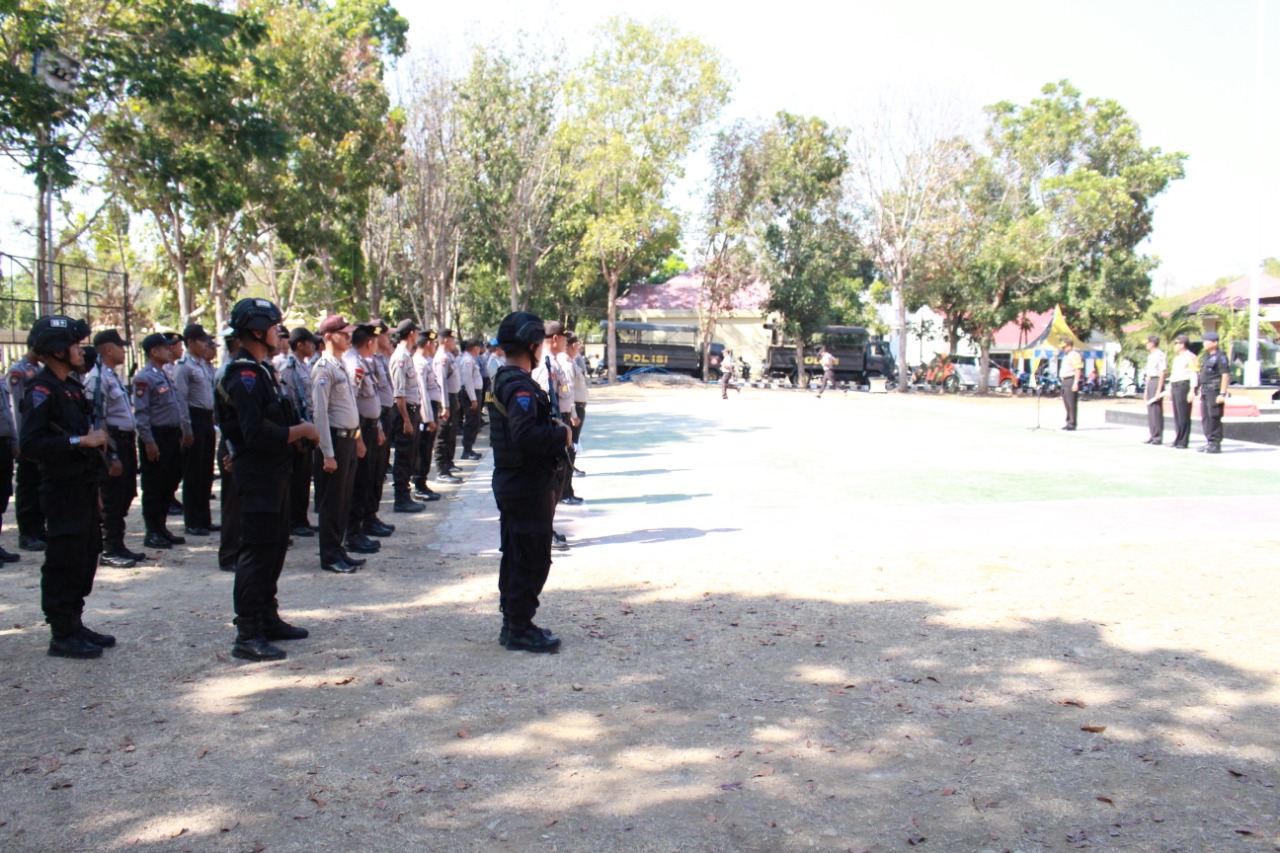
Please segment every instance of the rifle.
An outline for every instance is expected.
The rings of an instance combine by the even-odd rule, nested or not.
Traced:
[[[104,455],[108,462],[108,469],[111,457],[119,458],[118,448],[115,439],[104,425],[105,419],[105,402],[102,395],[102,376],[104,370],[110,369],[99,359],[93,398],[93,417],[91,423],[92,429],[105,429],[108,434],[107,445]]]
[[[552,358],[548,354],[545,358],[545,366],[547,371],[548,387],[548,393],[551,409],[551,417],[553,422],[560,423],[568,429],[568,424],[564,424],[560,416],[559,396],[555,372],[553,368]],[[556,456],[557,460],[568,460],[568,446],[562,446]]]

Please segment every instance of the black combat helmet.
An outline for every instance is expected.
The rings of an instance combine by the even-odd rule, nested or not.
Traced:
[[[545,328],[542,320],[536,314],[526,311],[520,311],[509,314],[500,324],[497,333],[497,339],[500,345],[535,345],[543,341],[546,336]]]
[[[279,324],[283,318],[279,308],[269,300],[258,298],[246,298],[237,302],[233,308],[229,320],[229,326],[238,332],[260,330],[265,330]]]
[[[90,333],[89,325],[83,320],[77,320],[61,315],[50,315],[39,319],[33,326],[28,337],[28,346],[39,354],[46,355],[66,350],[88,337]]]

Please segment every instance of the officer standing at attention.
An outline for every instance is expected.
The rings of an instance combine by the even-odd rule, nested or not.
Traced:
[[[105,470],[99,480],[102,520],[103,552],[100,562],[111,567],[128,568],[146,557],[146,553],[134,552],[124,546],[125,520],[137,491],[138,462],[135,421],[128,393],[114,369],[124,364],[126,343],[115,328],[96,333],[92,341],[98,355],[97,363],[87,376],[85,382],[86,394],[92,404],[97,425],[106,429],[114,447],[111,451],[120,464],[119,476],[112,476]]]
[[[1164,420],[1163,409],[1163,395],[1167,373],[1167,357],[1159,347],[1159,336],[1150,334],[1147,339],[1147,347],[1149,354],[1144,373],[1145,377],[1145,393],[1149,430],[1149,438],[1146,443],[1157,446],[1162,444]]]
[[[419,381],[422,403],[421,414],[423,423],[419,430],[415,464],[413,498],[425,502],[439,501],[441,496],[430,488],[427,482],[433,458],[432,452],[438,433],[439,420],[444,409],[443,392],[438,383],[434,368],[434,358],[439,346],[438,334],[433,330],[420,332],[413,360]]]
[[[39,478],[36,463],[20,452],[16,459],[15,513],[19,534],[19,549],[30,551],[43,551],[45,547],[45,520],[40,509],[39,492]],[[23,417],[21,407],[26,383],[37,375],[41,368],[38,355],[28,342],[28,351],[8,368],[7,378],[11,407],[15,420],[15,436],[21,435]]]
[[[474,444],[479,432],[481,417],[480,406],[484,401],[484,383],[478,362],[478,354],[482,348],[481,342],[477,339],[464,341],[462,354],[457,360],[457,367],[463,392],[460,399],[463,411],[462,450],[461,458],[477,462],[482,456],[474,450]]]
[[[437,382],[441,386],[447,414],[442,414],[441,425],[435,440],[435,456],[437,469],[436,482],[457,484],[463,481],[453,473],[458,469],[454,464],[456,452],[458,430],[462,428],[461,383],[453,350],[456,342],[452,330],[443,328],[440,333],[440,344],[434,358],[434,364]]]
[[[146,547],[164,550],[185,542],[184,538],[173,534],[166,528],[169,507],[182,476],[184,447],[191,444],[191,428],[186,407],[163,370],[170,356],[170,346],[164,334],[154,333],[142,340],[142,347],[148,359],[147,364],[134,376],[135,418],[140,446],[142,513],[147,532],[143,542]]]
[[[538,361],[545,330],[541,319],[528,311],[509,314],[499,326],[498,337],[508,361],[494,376],[489,415],[494,464],[492,488],[500,514],[500,547],[502,553],[499,572],[500,607],[504,618],[498,641],[509,650],[557,653],[561,639],[532,623],[551,564],[552,524],[559,492],[559,482],[571,436],[569,428],[554,421],[550,400],[529,374]]]
[[[417,325],[412,319],[405,319],[397,325],[394,336],[397,346],[389,364],[390,377],[395,403],[392,414],[392,442],[395,449],[395,457],[393,471],[394,513],[415,513],[423,511],[423,506],[413,500],[410,494],[410,483],[415,467],[421,411],[420,389],[413,360],[413,354],[417,338]]]
[[[589,398],[589,384],[583,350],[584,344],[572,331],[567,337],[569,344],[569,353],[572,357],[573,373],[572,377],[574,410],[576,417],[576,423],[572,425],[572,437],[574,448],[573,469],[568,472],[568,476],[583,476],[583,472],[576,467],[576,456],[580,449],[581,434]]]
[[[210,361],[216,353],[213,341],[200,324],[189,324],[182,333],[188,353],[177,362],[174,372],[174,383],[181,397],[186,401],[193,442],[184,455],[183,488],[183,505],[186,534],[196,536],[207,536],[221,528],[212,522],[210,508],[216,445],[213,414],[214,396],[213,385],[215,370]]]
[[[49,532],[41,574],[42,608],[52,633],[48,655],[84,659],[101,657],[103,648],[115,646],[115,637],[90,630],[81,621],[86,599],[91,592],[101,545],[97,477],[104,465],[103,451],[109,439],[105,430],[90,428],[90,406],[76,370],[85,364],[81,342],[90,333],[86,322],[54,314],[37,320],[31,332],[31,343],[44,361],[45,367],[27,384],[22,404],[23,424],[20,440],[24,451],[37,463],[40,477],[39,496]]]
[[[1073,431],[1077,429],[1078,395],[1084,369],[1082,357],[1075,351],[1073,342],[1065,339],[1060,345],[1062,353],[1059,373],[1066,416],[1066,422],[1062,430]]]
[[[314,353],[316,344],[315,338],[307,328],[298,326],[289,333],[288,346],[291,351],[283,355],[277,355],[274,361],[280,378],[280,382],[298,417],[305,422],[313,422],[311,368],[309,360]],[[295,446],[296,458],[290,473],[290,517],[291,535],[301,538],[308,538],[315,535],[307,517],[314,466],[314,450],[303,441]]]
[[[313,423],[295,423],[268,360],[278,344],[276,328],[281,319],[279,309],[267,299],[241,299],[231,311],[230,326],[239,333],[241,350],[228,366],[218,387],[216,407],[218,422],[235,454],[231,472],[241,505],[241,544],[237,557],[233,597],[237,635],[231,652],[235,658],[258,661],[284,659],[287,654],[271,642],[306,638],[308,631],[285,622],[280,616],[276,589],[289,544],[288,478],[295,454],[291,445],[302,440],[316,441],[319,436]]]
[[[1223,437],[1222,421],[1230,382],[1230,366],[1228,358],[1219,349],[1219,336],[1217,332],[1204,332],[1204,348],[1200,358],[1198,383],[1200,391],[1202,431],[1207,442],[1198,451],[1213,454],[1221,453],[1221,444]]]
[[[1191,404],[1190,399],[1193,385],[1198,375],[1198,365],[1195,355],[1188,348],[1189,340],[1186,334],[1176,336],[1174,343],[1174,360],[1170,371],[1169,390],[1171,403],[1175,424],[1175,439],[1172,445],[1175,449],[1188,449],[1191,426]]]
[[[315,477],[321,566],[326,571],[343,574],[355,572],[365,561],[349,557],[344,547],[344,538],[350,519],[350,506],[358,460],[362,460],[366,449],[360,434],[360,420],[353,387],[342,360],[350,348],[351,334],[357,328],[340,315],[330,315],[322,321],[319,330],[325,341],[325,351],[312,370],[312,409],[319,438],[319,446]],[[377,550],[378,544],[365,539],[371,547],[360,549],[367,552]]]
[[[364,533],[369,536],[389,535],[395,531],[395,525],[383,521],[378,515],[384,492],[386,476],[390,466],[393,433],[391,432],[392,414],[395,407],[395,399],[389,372],[389,358],[393,351],[388,324],[384,320],[376,318],[371,320],[376,336],[376,345],[368,361],[373,370],[381,412],[380,421],[386,442],[377,448],[377,467],[372,488],[368,497],[369,502],[366,517],[375,523],[376,527],[366,526]],[[385,533],[375,532],[381,528]]]
[[[382,537],[390,536],[393,531],[380,525],[372,515],[377,506],[371,503],[370,496],[379,467],[380,449],[387,441],[381,422],[381,408],[377,392],[376,382],[370,360],[377,345],[377,337],[373,325],[359,324],[352,333],[350,349],[343,355],[342,362],[355,393],[356,406],[359,415],[360,433],[365,442],[366,452],[363,458],[357,461],[346,535],[346,548],[357,553],[372,553],[379,550],[378,543],[369,539],[370,535]]]

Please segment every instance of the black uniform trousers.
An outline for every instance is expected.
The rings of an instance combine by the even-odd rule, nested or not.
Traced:
[[[366,523],[373,523],[373,517],[376,513],[377,503],[370,496],[370,492],[374,490],[381,459],[381,449],[377,444],[377,437],[379,426],[379,418],[360,418],[361,433],[366,445],[366,453],[363,459],[356,459],[355,469],[347,530],[349,534],[359,534]]]
[[[214,428],[212,410],[189,407],[194,442],[184,455],[184,467],[182,479],[184,519],[186,527],[207,528],[212,527],[211,502],[216,436]]]
[[[1164,423],[1163,400],[1155,403],[1150,402],[1157,394],[1158,378],[1148,377],[1145,389],[1145,399],[1147,403],[1147,417],[1149,428],[1149,440],[1154,443],[1162,443]]]
[[[182,432],[178,426],[160,426],[152,428],[153,438],[159,450],[159,458],[153,462],[146,457],[145,445],[139,440],[139,458],[141,473],[142,511],[146,531],[158,533],[167,529],[168,510],[183,474],[183,450],[181,446]]]
[[[1171,402],[1175,426],[1175,433],[1174,446],[1185,448],[1189,446],[1191,423],[1190,380],[1169,383]]]
[[[391,439],[395,450],[392,478],[396,501],[409,500],[409,485],[415,469],[419,438],[420,416],[420,404],[406,404],[411,431],[407,436],[404,431],[404,421],[397,406],[392,409]]]
[[[108,428],[109,435],[115,443],[117,455],[121,463],[122,469],[120,476],[113,477],[104,472],[100,474],[99,489],[101,500],[102,537],[107,553],[114,553],[122,549],[126,525],[125,520],[137,491],[138,463],[138,449],[135,432]]]
[[[380,420],[387,441],[381,448],[375,448],[377,457],[377,467],[374,477],[374,486],[369,493],[366,513],[366,517],[371,521],[375,520],[383,498],[387,473],[390,469],[393,444],[392,421],[392,413],[395,407],[383,407]]]
[[[1215,403],[1220,387],[1216,384],[1211,388],[1201,387],[1201,420],[1202,432],[1208,444],[1215,447],[1220,446],[1223,438],[1222,418],[1224,413],[1225,405]]]
[[[241,516],[239,492],[234,483],[231,471],[223,463],[229,451],[224,437],[219,442],[216,455],[218,469],[221,475],[220,501],[221,515],[221,528],[219,541],[218,560],[219,568],[236,568],[241,541]]]
[[[13,484],[15,461],[13,455],[13,449],[16,445],[16,441],[12,436],[0,437],[0,515],[7,511],[13,492]]]
[[[311,445],[300,442],[295,447],[295,454],[290,476],[289,491],[289,528],[309,526],[308,516],[308,508],[311,492],[311,480],[313,475],[315,454]]]
[[[45,534],[45,518],[41,508],[39,493],[40,477],[37,462],[26,458],[20,458],[16,461],[15,514],[20,536],[44,540]]]
[[[335,471],[326,473],[323,469],[324,456],[319,450],[315,454],[316,492],[319,534],[319,553],[322,564],[332,563],[344,559],[343,541],[349,520],[351,501],[356,472],[356,439],[352,437],[340,437],[337,430],[330,430],[337,467]]]
[[[250,620],[258,620],[278,615],[278,583],[287,553],[289,537],[289,497],[288,490],[282,490],[276,510],[272,512],[244,512],[240,513],[241,543],[237,555],[235,578],[233,589],[233,605],[238,618]]]
[[[55,638],[61,639],[74,635],[79,628],[86,598],[91,593],[101,547],[100,524],[98,509],[98,490],[90,482],[47,482],[42,484],[39,495],[43,513],[49,523],[49,533],[41,573],[41,595],[43,612]]]
[[[437,430],[420,429],[419,435],[418,452],[415,469],[415,484],[423,489],[427,489],[427,479],[431,470],[433,448],[439,432],[442,407],[438,401],[430,401]]]
[[[449,419],[441,424],[435,440],[435,455],[438,475],[447,475],[451,473],[456,453],[458,431],[462,418],[461,407],[458,394],[446,394],[450,410]]]
[[[1066,415],[1066,426],[1071,429],[1075,429],[1077,425],[1078,402],[1079,394],[1075,387],[1075,376],[1062,377],[1062,394]]]
[[[557,500],[569,497],[576,497],[573,485],[573,471],[576,466],[576,449],[571,446],[566,449],[566,456],[569,463],[560,469],[560,479]],[[559,416],[562,423],[572,431],[572,415],[568,412],[562,412]]]
[[[462,444],[464,452],[472,452],[474,444],[478,436],[481,423],[481,408],[483,396],[472,411],[470,398],[464,393],[460,397],[460,405],[463,412],[463,429]]]
[[[548,577],[551,564],[552,523],[557,501],[557,491],[553,487],[543,492],[525,495],[494,495],[500,514],[500,542],[501,556],[499,574],[500,607],[506,619],[515,622],[531,621],[537,610],[540,596]]]
[[[571,426],[572,440],[575,445],[579,443],[582,430],[585,420],[585,416],[587,404],[580,402],[575,402],[574,407],[576,416],[579,422],[577,426]]]

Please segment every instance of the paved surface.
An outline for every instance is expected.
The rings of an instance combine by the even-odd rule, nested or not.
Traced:
[[[310,542],[291,551],[281,591],[287,614],[314,631],[281,665],[243,665],[229,660],[229,577],[216,571],[212,545],[199,543],[132,571],[102,569],[86,620],[122,640],[96,664],[46,659],[33,560],[0,569],[0,731],[0,850],[54,850],[907,850],[1029,850],[1121,845],[1140,850],[1262,850],[1280,842],[1275,782],[1280,645],[1273,618],[1280,451],[1230,442],[1221,457],[1141,445],[1142,429],[1105,425],[1102,404],[1084,403],[1080,431],[1062,433],[1060,403],[1035,401],[750,390],[722,402],[717,389],[601,390],[589,407],[578,492],[589,500],[557,520],[576,546],[556,558],[539,621],[565,637],[565,652],[553,658],[505,652],[495,644],[497,514],[488,491],[488,456],[428,514],[386,517],[402,529],[359,575],[323,575]]]

